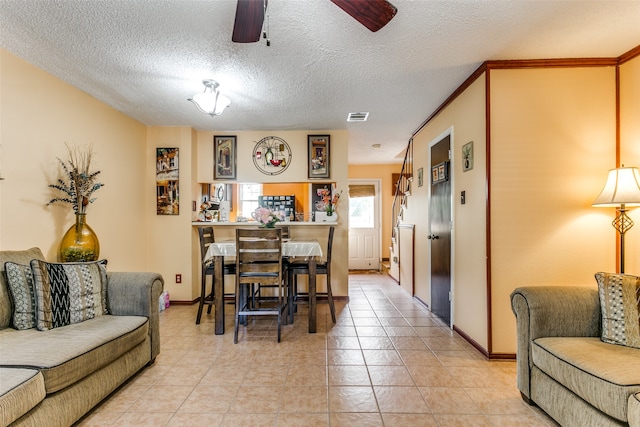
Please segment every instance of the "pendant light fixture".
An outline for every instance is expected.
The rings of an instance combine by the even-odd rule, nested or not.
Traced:
[[[213,80],[207,79],[202,82],[205,87],[204,91],[195,95],[191,98],[187,99],[196,105],[200,111],[213,117],[222,114],[225,108],[229,106],[231,102],[227,97],[221,94],[218,89],[219,84]]]

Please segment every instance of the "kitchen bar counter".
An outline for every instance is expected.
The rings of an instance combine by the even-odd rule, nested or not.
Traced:
[[[258,223],[255,221],[239,222],[223,221],[194,221],[191,226],[213,226],[217,227],[222,226],[258,226]],[[285,222],[287,221],[277,222],[278,225],[299,226],[324,226],[337,225],[337,222],[311,222],[293,221]]]

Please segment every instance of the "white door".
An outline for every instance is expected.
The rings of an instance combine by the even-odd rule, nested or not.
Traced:
[[[349,270],[380,270],[380,242],[381,238],[379,193],[381,185],[380,180],[349,180]]]

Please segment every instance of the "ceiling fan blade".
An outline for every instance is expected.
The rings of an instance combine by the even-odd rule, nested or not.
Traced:
[[[330,0],[370,30],[376,32],[382,28],[394,17],[398,9],[386,0]]]
[[[233,42],[242,43],[250,43],[259,41],[261,35],[267,4],[267,0],[237,0],[237,5],[232,40]]]

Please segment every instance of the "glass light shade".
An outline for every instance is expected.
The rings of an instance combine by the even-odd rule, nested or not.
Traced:
[[[205,89],[202,93],[198,93],[188,100],[194,103],[200,111],[213,117],[221,114],[232,102],[225,96],[219,93],[217,89],[218,83],[212,80],[204,80],[203,82]]]
[[[609,170],[607,181],[602,191],[591,206],[602,207],[618,207],[623,204],[627,206],[640,206],[640,171],[635,167],[624,167],[620,168]]]

